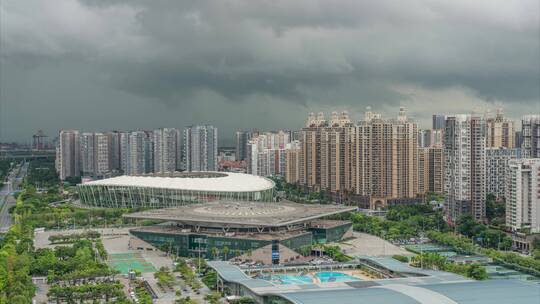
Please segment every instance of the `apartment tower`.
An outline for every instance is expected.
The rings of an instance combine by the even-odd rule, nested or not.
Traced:
[[[485,207],[485,196],[486,198],[485,178],[486,122],[481,116],[461,114],[447,117],[445,125],[444,155],[445,163],[445,216],[450,223],[455,223],[463,214],[470,214],[478,221],[484,221],[486,212]]]
[[[217,171],[217,167],[218,129],[210,125],[200,125],[198,126],[192,126],[188,127],[184,130],[183,141],[183,160],[186,171]]]

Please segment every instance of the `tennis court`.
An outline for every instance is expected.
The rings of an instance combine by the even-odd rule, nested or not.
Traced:
[[[108,264],[113,268],[123,274],[128,274],[129,271],[132,270],[140,271],[142,273],[155,272],[156,270],[154,266],[143,258],[141,253],[135,252],[133,253],[122,253],[110,254],[108,260]]]

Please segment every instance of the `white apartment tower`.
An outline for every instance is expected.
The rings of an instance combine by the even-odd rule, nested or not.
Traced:
[[[486,190],[485,183],[485,165],[486,129],[485,121],[481,116],[461,114],[459,115],[447,116],[445,123],[444,139],[445,181],[445,214],[446,218],[449,222],[454,223],[464,214],[470,214],[478,221],[484,221],[486,212],[485,207]]]
[[[149,140],[147,134],[143,131],[135,131],[130,133],[129,137],[129,141],[127,155],[127,169],[126,173],[129,175],[137,175],[146,173],[151,172],[147,170],[148,166],[147,163],[148,157],[147,157],[149,145],[148,142]]]
[[[111,141],[111,135],[107,133],[94,133],[95,139],[95,176],[99,177],[103,177],[103,176],[111,171],[112,150]]]
[[[291,148],[291,137],[289,131],[280,130],[276,132],[263,132],[249,140],[246,149],[246,153],[247,173],[255,175],[265,176],[280,175],[284,176],[286,169],[286,151]]]
[[[112,167],[112,159],[113,155],[112,142],[112,137],[110,133],[93,133],[85,132],[80,135],[80,150],[81,170],[83,176],[102,177],[111,171]]]
[[[192,126],[188,127],[184,130],[183,141],[183,158],[184,166],[186,171],[217,171],[218,129],[210,125],[200,125],[198,126]]]
[[[517,158],[518,154],[516,149],[510,149],[502,147],[496,148],[488,147],[486,150],[486,194],[493,194],[499,200],[503,199],[505,196],[506,172],[508,167],[508,162],[512,159]]]
[[[153,134],[154,156],[154,172],[172,172],[176,171],[177,167],[178,152],[179,148],[180,140],[180,132],[178,129],[170,128],[161,128],[163,129],[154,130]]]
[[[540,233],[540,159],[516,159],[510,160],[506,177],[506,225],[514,231],[520,230],[524,228],[529,228],[531,233]]]

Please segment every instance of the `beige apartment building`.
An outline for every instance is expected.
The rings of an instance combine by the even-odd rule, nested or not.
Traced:
[[[429,192],[444,193],[444,150],[442,146],[435,146],[429,148]]]
[[[345,195],[351,195],[367,197],[371,208],[386,206],[388,199],[405,199],[416,198],[419,193],[418,180],[418,158],[417,137],[418,131],[416,123],[407,119],[405,111],[402,107],[397,119],[382,119],[380,115],[367,111],[363,121],[356,125],[352,124],[346,112],[340,113],[333,112],[331,118],[328,122],[323,113],[315,114],[310,114],[306,127],[300,132],[300,165],[299,184],[315,191],[324,190],[329,191],[335,197],[341,197]]]
[[[418,193],[425,193],[429,192],[429,188],[430,182],[429,177],[430,175],[429,148],[418,148]]]
[[[425,194],[429,192],[443,193],[444,189],[444,156],[443,149],[441,146],[425,147],[418,148],[418,194]]]
[[[285,175],[285,179],[287,183],[295,184],[299,182],[300,176],[300,143],[296,141],[292,141],[293,145],[290,149],[286,150],[286,155],[285,168],[286,166]]]
[[[515,135],[514,122],[506,119],[503,114],[502,109],[498,109],[495,118],[486,118],[486,146],[490,148],[506,148],[511,149],[515,148]]]

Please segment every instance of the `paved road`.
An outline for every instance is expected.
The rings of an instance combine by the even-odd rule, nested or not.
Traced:
[[[8,182],[12,185],[4,184],[0,190],[0,233],[6,232],[12,224],[12,220],[9,212],[9,208],[14,205],[16,201],[14,197],[11,195],[13,191],[19,190],[19,188],[22,183],[24,176],[26,176],[28,169],[28,163],[26,163],[21,166],[17,165],[10,173],[8,176]]]

